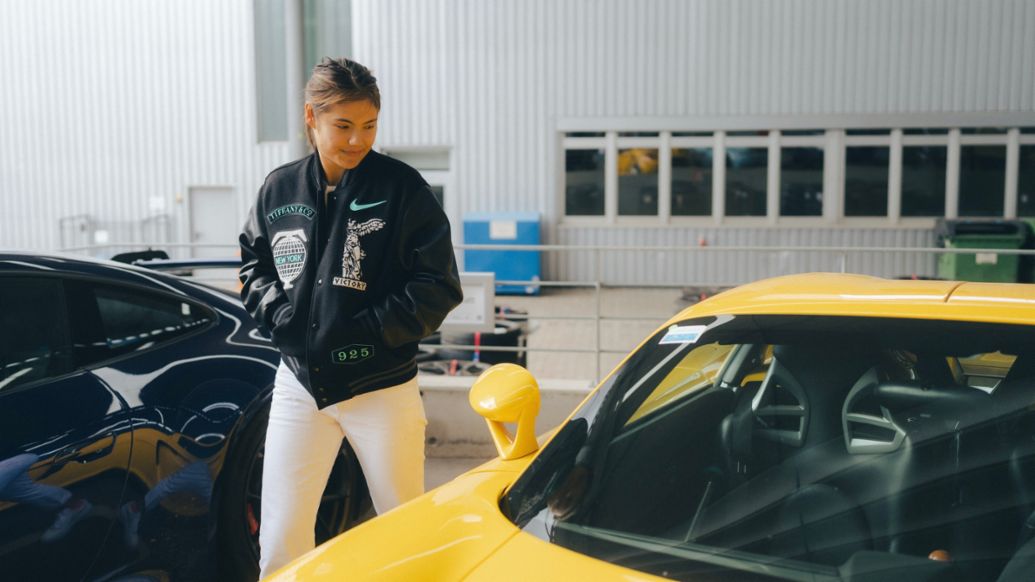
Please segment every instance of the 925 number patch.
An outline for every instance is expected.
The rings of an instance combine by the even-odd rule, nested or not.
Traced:
[[[336,364],[355,364],[366,360],[374,355],[374,350],[373,346],[361,344],[354,344],[331,351],[331,361]]]

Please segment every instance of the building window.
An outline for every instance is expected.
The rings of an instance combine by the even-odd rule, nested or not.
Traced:
[[[594,131],[581,128],[563,135],[565,216],[594,217],[613,223],[632,217],[654,217],[658,223],[690,224],[689,218],[699,218],[767,217],[770,223],[779,225],[781,217],[811,217],[833,224],[844,218],[884,219],[890,225],[903,218],[1035,216],[1035,129],[1028,127],[925,128],[779,129],[745,129],[740,121],[738,129],[707,131]],[[765,127],[768,118],[760,118],[756,126]]]
[[[444,207],[444,187],[441,185],[430,185],[430,189],[435,199],[440,207]]]
[[[565,204],[566,214],[570,216],[603,216],[605,199],[605,149],[592,149],[590,150],[566,150],[565,155]]]
[[[215,321],[215,316],[206,308],[174,298],[106,285],[98,285],[91,290],[96,303],[101,331],[101,339],[109,349],[92,354],[97,361],[158,345],[192,332]],[[92,285],[85,283],[77,284],[77,291],[81,291]],[[82,295],[89,296],[90,290]]]
[[[19,277],[0,278],[0,301],[6,307],[0,315],[0,390],[9,391],[16,386],[63,375],[76,369],[75,347],[72,339],[65,292],[62,281],[56,278]]]
[[[647,148],[632,148],[618,150],[618,214],[634,216],[656,216],[658,212],[658,150]]]
[[[726,216],[766,216],[767,204],[766,198],[768,165],[768,150],[764,148],[731,147],[726,150],[725,166],[726,166],[725,196]]]
[[[351,33],[352,29],[351,16],[351,0],[303,0],[304,20],[305,63],[306,71],[310,71],[324,57],[338,57],[351,56],[352,50]]]
[[[428,184],[433,196],[441,207],[446,208],[447,191],[452,181],[450,173],[450,149],[446,147],[422,147],[418,148],[398,148],[386,149],[381,151],[384,155],[401,161],[417,170]]]
[[[907,128],[903,130],[903,134],[909,136],[943,136],[949,134],[949,128],[943,128]]]
[[[713,148],[672,148],[672,159],[671,212],[673,216],[711,216],[712,210]]]
[[[845,157],[844,214],[848,217],[877,217],[888,216],[888,184],[890,148],[879,146],[854,146],[846,148]]]
[[[963,146],[960,153],[959,202],[959,215],[972,217],[1003,216],[1004,210],[1004,201],[1006,154],[1006,146]]]
[[[780,191],[780,216],[821,216],[823,208],[823,175],[824,157],[822,148],[812,147],[786,147],[781,150],[780,166],[781,170]]]
[[[283,0],[254,0],[254,30],[255,70],[258,142],[285,141],[287,137],[287,96],[285,88],[286,80],[285,34],[284,16],[285,10]]]
[[[945,215],[945,185],[947,154],[947,148],[943,146],[911,146],[903,148],[902,159],[901,214],[907,217],[940,217]]]
[[[285,54],[286,31],[284,22],[285,14],[285,0],[253,0],[257,129],[257,138],[259,142],[287,140],[287,66]],[[307,74],[324,56],[339,57],[351,55],[351,0],[303,0],[304,53]]]
[[[1019,149],[1019,165],[1018,186],[1017,190],[1018,194],[1018,212],[1019,216],[1035,217],[1035,145],[1022,145]]]

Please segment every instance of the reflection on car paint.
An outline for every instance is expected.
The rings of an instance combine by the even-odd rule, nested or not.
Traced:
[[[9,315],[0,315],[0,459],[0,555],[6,576],[46,580],[109,578],[144,571],[171,580],[202,580],[219,578],[213,540],[219,479],[231,435],[238,430],[247,410],[267,394],[279,356],[267,338],[260,334],[239,304],[224,294],[165,275],[87,261],[13,255],[19,259],[0,257],[0,291]],[[179,297],[202,310],[200,317],[177,326],[129,322],[127,333],[73,340],[82,324],[93,334],[102,322],[71,308],[61,333],[67,340],[64,352],[47,349],[46,342],[56,337],[34,332],[32,339],[40,344],[25,345],[24,323],[32,313],[48,311],[52,321],[65,314],[58,301],[43,305],[27,286],[23,302],[13,302],[11,281],[39,281],[54,294],[101,284],[133,298],[135,292],[160,299]],[[67,365],[72,357],[103,356],[106,349],[119,350],[98,365]]]

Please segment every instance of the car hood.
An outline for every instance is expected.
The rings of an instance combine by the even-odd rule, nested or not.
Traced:
[[[460,580],[519,531],[499,510],[499,498],[527,464],[529,458],[514,461],[497,461],[473,470],[430,492],[381,516],[364,523],[324,544],[278,571],[267,580],[279,582],[302,580],[308,581],[353,579],[358,576],[366,580],[413,580],[433,578],[439,580]]]
[[[363,524],[333,539],[278,571],[265,582],[311,581],[352,579],[375,580],[469,580],[483,582],[512,579],[554,580],[561,581],[580,579],[644,582],[664,580],[643,573],[606,563],[549,543],[522,532],[500,512],[499,499],[530,461],[532,456],[512,461],[493,461],[471,471],[409,503]]]
[[[566,582],[573,580],[581,580],[637,582],[661,582],[667,580],[589,557],[547,542],[527,533],[519,533],[511,537],[480,564],[464,580],[468,582],[496,582],[502,580],[526,580]]]

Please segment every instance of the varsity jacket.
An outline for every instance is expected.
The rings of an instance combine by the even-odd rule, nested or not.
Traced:
[[[267,176],[240,236],[242,301],[260,327],[268,331],[286,363],[322,408],[361,394],[406,382],[416,375],[417,342],[436,330],[450,310],[461,302],[462,296],[447,218],[418,172],[401,162],[370,151],[357,167],[347,172],[323,205],[326,181],[317,153],[276,169]]]

